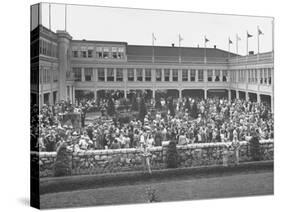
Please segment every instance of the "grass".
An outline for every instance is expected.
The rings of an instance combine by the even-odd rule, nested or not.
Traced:
[[[239,196],[260,195],[264,195],[273,194],[273,171],[265,171],[256,173],[238,174],[203,178],[195,179],[173,179],[168,181],[148,182],[141,184],[131,185],[113,186],[102,188],[84,190],[80,190],[67,192],[51,193],[40,196],[41,208],[45,209],[50,208],[77,207],[99,205],[126,204],[141,203],[147,203],[147,197],[145,192],[149,186],[154,188],[160,201],[173,201],[199,199],[235,197]]]

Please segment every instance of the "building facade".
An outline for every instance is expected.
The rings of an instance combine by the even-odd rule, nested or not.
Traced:
[[[198,96],[204,98],[218,96],[232,99],[237,98],[260,102],[267,101],[273,109],[274,95],[273,85],[274,73],[273,52],[241,56],[216,48],[204,48],[152,46],[130,45],[125,42],[100,41],[75,40],[65,31],[53,32],[40,25],[37,29],[40,33],[39,40],[33,40],[39,47],[39,66],[34,65],[39,73],[39,105],[48,104],[53,104],[61,100],[69,100],[73,102],[84,93],[90,94],[95,98],[102,96],[106,90],[118,90],[122,97],[129,98],[132,91],[144,90],[153,98],[162,93],[179,98],[187,96]]]

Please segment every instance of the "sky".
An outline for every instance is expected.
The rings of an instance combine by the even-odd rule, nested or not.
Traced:
[[[260,17],[232,15],[213,14],[186,12],[135,9],[72,5],[68,5],[66,19],[68,32],[75,40],[83,40],[121,41],[133,45],[152,45],[152,32],[156,38],[154,45],[165,46],[170,46],[173,42],[177,47],[179,44],[179,33],[183,39],[181,42],[181,47],[204,47],[204,35],[208,38],[207,48],[215,45],[219,48],[228,51],[228,38],[230,37],[233,43],[230,47],[230,51],[236,53],[236,33],[242,39],[238,43],[238,53],[242,55],[246,55],[246,36],[247,31],[254,36],[248,39],[248,50],[257,53],[257,25],[264,34],[259,36],[260,40],[260,52],[267,52],[272,50],[272,18],[268,17]],[[65,30],[65,6],[61,4],[51,4],[51,13],[49,13],[49,4],[45,2],[42,6],[42,24],[49,29],[49,14],[51,14],[51,30]]]

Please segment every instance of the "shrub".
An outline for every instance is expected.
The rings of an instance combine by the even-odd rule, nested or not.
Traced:
[[[115,113],[115,106],[112,98],[109,98],[108,102],[107,111],[107,112],[109,116],[113,116]]]
[[[144,98],[141,98],[139,108],[139,114],[138,119],[142,121],[143,123],[144,118],[147,113],[147,110]]]
[[[146,189],[147,202],[148,201],[150,203],[156,202],[160,202],[160,200],[157,194],[156,189],[150,186]]]
[[[179,157],[176,146],[176,142],[174,141],[170,141],[168,146],[167,153],[167,157],[166,162],[167,168],[176,168],[178,167]]]
[[[64,176],[71,175],[71,168],[70,164],[69,154],[67,150],[67,146],[66,143],[63,143],[58,147],[56,160],[54,166],[54,176]]]
[[[252,159],[252,160],[257,161],[261,159],[260,149],[259,138],[257,136],[253,136],[250,140],[249,143],[250,141],[250,152]]]

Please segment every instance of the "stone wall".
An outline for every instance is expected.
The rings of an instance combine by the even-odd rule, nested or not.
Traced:
[[[104,150],[97,150],[76,152],[70,155],[70,165],[72,168],[72,175],[87,174],[92,174],[111,173],[127,171],[136,171],[145,170],[143,152],[139,149],[135,149]],[[177,146],[178,153],[179,155],[180,167],[192,167],[199,166],[218,165],[222,164],[224,147],[229,145],[232,143],[213,143],[191,144],[183,146]],[[53,168],[56,158],[56,152],[40,152],[39,157],[40,177],[53,176]],[[167,146],[163,146],[159,147],[154,147],[149,149],[150,155],[151,170],[162,169],[166,167],[166,158]],[[262,160],[273,160],[273,151],[274,145],[272,140],[260,141],[261,146]],[[248,142],[244,141],[240,143],[240,147],[239,151],[240,155],[240,162],[246,162],[251,160]],[[233,159],[233,151],[228,152],[229,164]],[[39,153],[32,153],[35,154]]]

